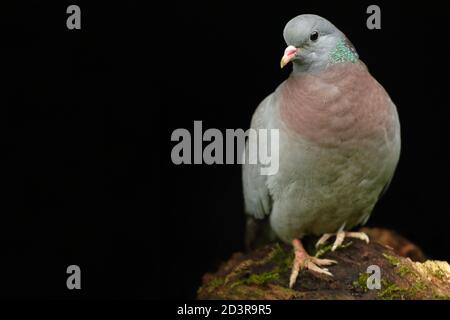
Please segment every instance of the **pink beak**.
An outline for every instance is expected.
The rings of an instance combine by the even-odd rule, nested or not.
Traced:
[[[282,68],[292,60],[296,55],[299,50],[299,49],[291,45],[289,45],[285,50],[285,51],[280,63],[281,68]]]

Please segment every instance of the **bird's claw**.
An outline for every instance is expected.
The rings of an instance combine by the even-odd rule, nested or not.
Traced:
[[[336,239],[332,246],[331,251],[335,251],[339,246],[341,246],[345,238],[353,238],[358,239],[364,241],[368,244],[370,241],[368,235],[363,232],[348,232],[340,230],[334,235],[336,235]],[[316,244],[316,248],[317,248],[326,243],[334,234],[328,233],[326,233],[318,240]]]
[[[334,275],[326,268],[320,268],[320,266],[329,266],[337,263],[337,261],[329,259],[321,259],[314,257],[308,255],[308,254],[298,240],[294,240],[293,242],[295,253],[295,258],[293,264],[292,270],[289,283],[289,287],[292,288],[296,281],[300,269],[307,269],[315,272],[320,274],[324,274],[330,276]]]

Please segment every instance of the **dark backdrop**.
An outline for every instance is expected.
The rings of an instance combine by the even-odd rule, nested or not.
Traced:
[[[155,94],[149,75],[151,70],[149,43],[154,34],[146,22],[143,9],[130,0],[117,3],[109,1],[91,3],[76,1],[45,2],[41,1],[19,1],[14,5],[1,4],[1,57],[1,136],[4,164],[2,168],[2,206],[0,222],[0,272],[1,276],[0,295],[4,297],[74,298],[121,297],[158,297],[155,287],[157,254],[156,217],[159,213],[160,192],[158,187],[159,131]],[[73,264],[81,266],[81,291],[69,291],[66,286],[66,268]],[[77,3],[81,8],[81,30],[66,29],[66,7]]]
[[[402,125],[402,153],[398,170],[389,190],[377,206],[368,225],[392,228],[419,244],[431,258],[450,260],[449,207],[446,182],[449,178],[447,89],[449,14],[438,3],[376,2],[382,9],[382,30],[369,31],[366,26],[368,2],[294,1],[290,2],[219,4],[169,2],[170,8],[145,8],[133,1],[118,3],[80,4],[82,11],[82,31],[68,31],[65,26],[67,2],[51,5],[31,2],[1,9],[2,71],[1,138],[5,162],[2,172],[2,211],[0,223],[1,295],[11,297],[35,297],[94,298],[99,297],[194,298],[203,273],[213,270],[233,252],[243,249],[244,222],[239,165],[173,165],[170,158],[172,131],[178,127],[193,131],[193,120],[202,120],[204,128],[247,128],[257,104],[288,76],[290,68],[279,70],[279,60],[285,47],[281,31],[288,20],[301,13],[315,13],[329,19],[349,37],[374,76],[381,82],[397,105]],[[82,290],[76,292],[65,289],[66,267],[76,263],[82,268]]]

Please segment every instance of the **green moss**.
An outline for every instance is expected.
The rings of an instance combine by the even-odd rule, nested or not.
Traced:
[[[369,275],[368,273],[362,272],[364,273],[360,273],[359,276],[357,280],[353,282],[353,286],[354,288],[363,290],[363,292],[366,292],[368,290],[367,286],[367,282]]]
[[[211,280],[208,284],[208,290],[212,291],[213,290],[223,285],[224,283],[224,279],[219,277]]]
[[[229,288],[232,289],[236,287],[240,286],[244,284],[244,282],[241,278],[240,280],[238,280],[234,282],[229,285]]]
[[[283,273],[289,271],[289,270],[292,266],[293,260],[294,260],[294,256],[293,252],[289,251],[285,251],[280,245],[278,242],[274,247],[272,252],[270,262],[275,263],[276,267],[274,271],[278,273]]]
[[[257,274],[252,274],[247,278],[239,279],[231,284],[229,288],[233,288],[242,285],[264,285],[268,283],[279,279],[281,274],[289,271],[292,265],[294,257],[293,252],[284,250],[280,244],[276,243],[273,248],[271,252],[267,256],[267,257],[260,261],[255,263],[259,265],[262,264],[266,264],[270,263],[274,265],[271,271],[264,272]]]
[[[413,283],[409,290],[403,289],[406,297],[410,299],[415,299],[418,295],[423,296],[425,296],[428,289],[428,285],[421,281],[416,281],[418,282]]]
[[[263,272],[265,273],[257,274],[253,274],[247,279],[245,281],[246,284],[265,285],[269,282],[279,279],[279,274],[276,272]]]
[[[383,255],[388,262],[392,265],[394,266],[398,266],[400,264],[400,260],[397,258],[393,256],[389,255],[385,253],[383,253]]]
[[[398,266],[398,274],[403,277],[407,275],[412,273],[411,269],[405,265],[402,264]]]
[[[425,283],[421,281],[417,281],[417,282],[413,284],[413,288],[415,291],[415,293],[420,292],[422,292],[428,289],[428,287]]]
[[[439,269],[436,270],[432,272],[433,276],[440,280],[444,280],[444,279],[446,276],[445,272],[439,268]]]
[[[382,287],[383,289],[378,295],[379,298],[385,300],[395,300],[402,299],[400,300],[409,299],[415,299],[419,296],[425,296],[425,292],[428,288],[427,284],[419,280],[410,287],[406,289],[402,288],[395,284],[387,281],[382,280]]]
[[[319,258],[325,254],[325,253],[330,252],[333,246],[333,244],[328,244],[330,245],[324,245],[319,247],[315,255],[315,257]],[[339,249],[343,249],[350,246],[352,243],[352,241],[349,241],[348,243],[338,246],[336,250]]]
[[[408,296],[408,291],[397,286],[396,284],[387,282],[388,281],[382,281],[382,285],[384,288],[378,295],[379,298],[385,300],[397,300],[401,299],[402,300],[406,299],[409,295]]]
[[[221,277],[218,277],[213,279],[206,284],[199,288],[198,293],[199,293],[205,290],[209,293],[211,293],[216,289],[221,286],[224,285],[225,281],[225,279]]]
[[[397,273],[402,277],[404,277],[410,274],[414,274],[414,273],[407,264],[403,263],[402,263],[400,259],[394,256],[383,253],[384,258],[389,262],[392,266],[397,267]]]
[[[269,272],[265,272],[258,274],[253,274],[248,277],[249,278],[241,279],[237,280],[237,281],[230,285],[230,289],[240,285],[265,285],[268,283],[279,279],[279,273],[276,271],[271,271]]]
[[[382,280],[382,287],[383,289],[378,295],[379,298],[385,300],[393,300],[402,299],[400,300],[409,299],[416,299],[419,297],[424,297],[428,296],[426,291],[429,290],[429,286],[422,281],[418,281],[414,283],[408,288],[402,288],[395,284]],[[450,299],[450,297],[444,295],[434,294],[432,299],[446,299],[444,300]]]
[[[332,248],[332,244],[329,244],[331,245],[320,246],[317,251],[315,255],[315,257],[319,258],[325,254],[325,253],[330,252]]]

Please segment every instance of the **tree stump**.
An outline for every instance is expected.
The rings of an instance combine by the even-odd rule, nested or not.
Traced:
[[[450,299],[450,266],[447,262],[426,260],[420,248],[390,230],[365,228],[361,231],[365,231],[371,239],[370,244],[354,239],[346,239],[343,245],[332,253],[330,244],[315,250],[312,244],[315,239],[306,242],[308,252],[324,258],[337,260],[338,264],[328,268],[334,277],[330,277],[307,270],[300,271],[297,281],[292,290],[288,286],[290,273],[294,255],[291,246],[278,243],[262,247],[246,254],[236,253],[213,274],[204,274],[202,286],[198,289],[198,299],[347,299],[357,300],[400,299]],[[380,271],[380,288],[374,288],[367,283],[373,280],[367,267],[377,265]]]

